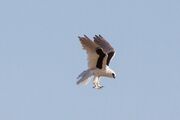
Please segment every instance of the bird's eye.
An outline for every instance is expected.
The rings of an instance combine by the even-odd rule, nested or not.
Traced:
[[[115,74],[113,73],[112,72],[112,77],[115,78]]]

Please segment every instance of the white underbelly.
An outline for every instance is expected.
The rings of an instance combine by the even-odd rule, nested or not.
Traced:
[[[97,69],[93,70],[94,75],[97,76],[104,76],[106,74],[106,70],[104,69]]]

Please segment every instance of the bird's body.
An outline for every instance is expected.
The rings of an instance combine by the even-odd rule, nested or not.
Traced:
[[[79,81],[78,79],[77,84],[83,83],[82,84],[86,85],[88,84],[90,80],[88,78],[92,76],[94,76],[93,80],[94,88],[98,89],[104,87],[100,85],[100,77],[102,76],[106,77],[115,78],[115,72],[109,68],[109,64],[111,59],[113,56],[115,52],[113,48],[111,46],[103,37],[99,35],[98,37],[97,34],[94,38],[94,41],[90,40],[87,36],[84,35],[84,37],[79,37],[81,43],[83,47],[87,52],[88,56],[88,66],[89,68],[81,73],[78,77]]]

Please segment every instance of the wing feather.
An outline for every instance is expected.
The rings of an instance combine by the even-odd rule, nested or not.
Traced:
[[[108,53],[114,51],[114,49],[110,44],[110,42],[109,44],[107,40],[105,40],[100,34],[99,36],[95,35],[94,40],[95,43],[101,47],[104,51],[104,52]]]
[[[114,49],[107,40],[105,40],[100,34],[99,36],[95,35],[94,40],[94,41],[97,45],[103,49],[103,50],[108,56],[106,63],[108,66],[109,64],[111,59],[113,58],[115,51]]]
[[[98,47],[94,42],[85,35],[83,36],[85,37],[79,37],[81,43],[83,47],[86,51],[88,56],[88,65],[89,69],[93,69],[96,68],[96,64],[99,56],[98,55],[96,52],[96,48]]]

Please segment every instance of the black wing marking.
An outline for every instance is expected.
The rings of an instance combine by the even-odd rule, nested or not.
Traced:
[[[109,66],[110,61],[113,56],[115,52],[114,51],[109,53],[108,52],[108,56],[106,64],[107,65]]]
[[[104,49],[103,50],[108,56],[106,63],[106,65],[110,66],[109,65],[111,60],[114,55],[115,51],[114,49],[107,40],[105,40],[101,35],[97,36],[99,35],[95,35],[94,40],[95,43],[100,46],[100,48]]]
[[[103,60],[106,55],[101,48],[97,48],[96,51],[96,52],[99,56],[98,60],[97,61],[96,67],[100,69],[102,69],[103,64]]]

